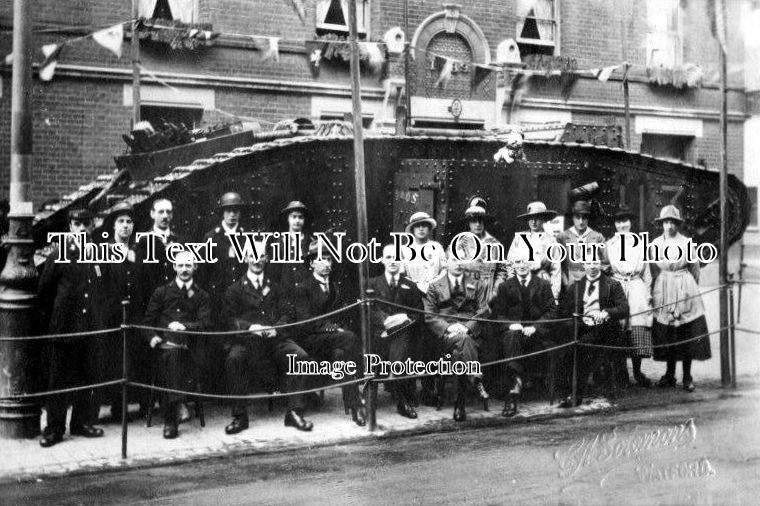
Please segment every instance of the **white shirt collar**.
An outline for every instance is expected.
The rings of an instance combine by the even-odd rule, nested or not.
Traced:
[[[530,272],[530,270],[528,274],[525,278],[526,284],[530,284],[530,283],[532,276]],[[522,286],[522,277],[521,279],[519,275],[515,275],[518,281]]]
[[[592,279],[590,277],[586,276],[586,279],[588,283],[592,283],[596,282],[600,279],[601,275],[601,273]]]
[[[591,228],[587,226],[583,233],[581,233],[577,230],[575,226],[572,226],[572,229],[575,235],[576,235],[580,238],[583,238],[591,232]]]
[[[177,278],[175,278],[175,281],[179,289],[181,290],[183,286],[186,286],[189,291],[191,289],[193,284],[193,280],[187,281],[189,282],[184,283]]]
[[[321,284],[329,284],[329,278],[326,278],[319,275],[315,272],[314,271],[313,275],[316,280]]]
[[[398,284],[400,277],[399,273],[393,274],[386,272],[385,274],[386,280],[390,286],[392,281],[395,277],[396,284]]]
[[[255,274],[250,271],[246,271],[246,275],[249,280],[254,286],[258,283],[259,287],[263,286],[263,272],[260,274]]]
[[[154,225],[153,229],[153,233],[154,233],[160,236],[160,237],[165,240],[171,235],[171,231],[169,227],[165,230],[160,229],[156,226]]]
[[[239,224],[237,225],[233,228],[228,227],[225,222],[221,222],[221,225],[225,233],[232,234],[236,233],[239,227]]]
[[[448,273],[448,277],[451,285],[454,286],[459,282],[460,286],[463,282],[463,273],[457,276],[454,275],[450,273]]]

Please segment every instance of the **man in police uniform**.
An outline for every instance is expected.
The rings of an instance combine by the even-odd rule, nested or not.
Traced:
[[[103,275],[99,264],[79,263],[81,251],[76,241],[68,240],[61,246],[68,249],[68,262],[55,262],[59,250],[54,250],[47,259],[39,281],[38,292],[43,322],[47,322],[46,329],[49,334],[86,332],[94,330],[99,320],[98,294]],[[55,390],[95,383],[101,375],[93,337],[70,337],[49,341],[49,353],[48,390]],[[40,444],[44,447],[50,447],[62,441],[65,430],[67,405],[72,403],[72,412],[70,430],[71,434],[92,438],[103,436],[103,429],[93,427],[98,415],[98,406],[92,389],[72,393],[70,403],[66,395],[51,395],[46,399],[47,422]],[[87,209],[69,211],[69,232],[86,234],[89,241],[93,228],[92,215]]]
[[[589,218],[591,214],[591,207],[588,201],[579,200],[573,204],[572,211],[573,226],[559,234],[557,241],[568,251],[570,244],[575,244],[598,243],[604,244],[605,240],[603,235],[589,227]],[[571,261],[569,250],[567,257],[562,264],[562,287],[569,287],[574,283],[584,278],[585,274],[584,263],[581,261]],[[605,254],[600,259],[606,268],[607,263]],[[580,246],[574,246],[579,255],[580,253]]]
[[[265,254],[257,259],[254,255],[248,255],[248,271],[225,292],[224,316],[230,330],[247,330],[251,333],[234,336],[225,344],[226,354],[225,367],[228,387],[230,395],[246,395],[253,371],[258,369],[256,360],[271,355],[282,373],[288,370],[288,354],[295,355],[295,361],[308,361],[308,355],[303,349],[276,329],[267,328],[281,321],[284,298],[279,286],[268,277],[265,268],[269,259]],[[288,409],[285,416],[285,425],[304,431],[310,431],[314,425],[303,418],[305,404],[303,395],[288,396]],[[248,409],[245,402],[236,401],[232,409],[233,420],[225,429],[226,434],[236,434],[249,427]],[[284,392],[304,391],[306,376],[302,375],[285,375]]]
[[[210,293],[215,323],[220,329],[225,325],[221,315],[223,298],[227,288],[242,277],[246,269],[245,262],[238,261],[231,243],[226,234],[241,234],[247,231],[240,225],[241,210],[244,204],[239,193],[233,192],[227,192],[221,197],[219,208],[222,214],[222,222],[204,236],[204,241],[211,239],[217,245],[212,249],[217,262],[204,265],[200,267],[198,281]]]
[[[171,331],[201,331],[209,329],[211,325],[211,308],[209,294],[194,283],[195,264],[192,253],[184,251],[176,254],[174,268],[177,277],[168,283],[157,288],[151,297],[143,321],[143,325],[168,329],[168,331],[152,333],[149,342],[150,347],[161,349],[161,370],[165,386],[172,389],[185,390],[187,383],[186,379],[197,371],[204,355],[204,336]],[[167,394],[163,403],[165,425],[163,435],[167,440],[178,437],[177,410],[181,396],[174,394]]]

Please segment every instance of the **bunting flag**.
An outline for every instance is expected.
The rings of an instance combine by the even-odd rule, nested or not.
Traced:
[[[257,46],[261,53],[261,61],[263,62],[270,61],[279,62],[279,37],[267,37],[263,39],[259,39]]]
[[[476,64],[472,64],[473,69],[471,73],[471,87],[474,88],[478,86],[486,77],[490,76],[491,72],[496,70],[488,66]]]
[[[120,59],[122,55],[122,44],[124,35],[123,24],[118,24],[113,26],[93,33],[92,37],[101,46],[115,54]]]
[[[613,72],[621,66],[619,65],[613,65],[615,66],[610,66],[600,69],[596,76],[599,81],[606,82],[610,77]]]
[[[50,81],[54,74],[58,59],[65,44],[50,44],[42,46],[42,51],[45,56],[45,59],[40,66],[39,71],[39,76],[42,81]]]
[[[377,43],[367,42],[360,42],[359,47],[360,57],[366,61],[368,66],[373,74],[381,74],[386,62],[386,58],[383,49],[381,49],[381,45]]]
[[[437,87],[444,88],[452,76],[453,66],[453,62],[451,59],[435,55],[433,65],[435,69],[440,71],[439,76],[434,85],[434,87],[439,88]]]
[[[306,41],[305,46],[311,72],[314,77],[318,77],[320,69],[321,61],[324,55],[326,43],[321,41]]]
[[[13,62],[13,54],[11,53],[7,55],[6,55],[4,59],[4,65],[7,66],[12,66]]]
[[[285,0],[286,3],[291,6],[291,7],[297,14],[302,24],[306,26],[306,17],[305,8],[302,0]]]

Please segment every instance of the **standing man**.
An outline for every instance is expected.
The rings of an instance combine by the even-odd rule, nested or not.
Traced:
[[[591,261],[583,264],[585,271],[583,277],[568,288],[563,295],[561,307],[561,316],[566,317],[581,315],[582,319],[579,325],[578,338],[580,342],[616,346],[622,346],[622,336],[620,320],[629,317],[629,308],[624,291],[619,283],[602,273],[600,261]],[[569,396],[559,405],[566,408],[581,405],[589,373],[595,373],[604,360],[606,366],[616,360],[615,352],[580,346],[578,350],[578,388],[576,400]],[[613,381],[617,380],[614,375],[610,375]]]
[[[39,281],[38,290],[43,326],[49,334],[86,332],[95,330],[99,321],[100,308],[98,304],[102,274],[99,264],[80,263],[81,247],[76,240],[68,240],[59,246],[67,249],[68,262],[55,262],[59,252],[56,248],[47,259]],[[100,374],[95,337],[70,337],[49,341],[48,390],[57,390],[99,382]],[[92,389],[75,392],[71,395],[50,395],[46,401],[47,423],[40,441],[41,447],[50,447],[62,441],[65,431],[67,407],[72,404],[70,434],[91,438],[103,436],[103,430],[93,426],[98,416],[98,406]],[[69,210],[69,232],[77,234],[84,232],[89,240],[94,227],[91,213],[85,209]],[[114,338],[105,335],[103,339]]]
[[[295,287],[290,303],[285,305],[290,312],[283,321],[290,323],[311,320],[344,307],[341,293],[339,288],[332,278],[333,259],[329,255],[319,259],[317,242],[313,241],[309,247],[308,260],[311,267],[311,274]],[[354,361],[358,367],[362,367],[360,340],[354,332],[345,329],[345,325],[340,322],[338,316],[318,319],[306,324],[288,328],[288,333],[300,347],[317,360],[346,361]],[[358,425],[363,427],[366,423],[365,403],[355,383],[342,388],[345,412],[351,412],[352,420]],[[345,381],[353,380],[355,375],[346,375]]]
[[[493,315],[496,319],[509,320],[501,326],[500,335],[505,358],[510,358],[529,352],[541,350],[549,347],[550,328],[548,324],[536,323],[542,321],[555,319],[557,314],[556,305],[551,286],[548,281],[532,273],[527,255],[522,254],[513,258],[513,266],[516,274],[500,286],[496,297],[491,304]],[[502,415],[506,417],[514,416],[518,410],[518,401],[522,391],[522,380],[523,368],[520,361],[508,362],[506,366],[510,382]]]
[[[465,318],[488,318],[490,311],[487,303],[487,286],[466,273],[463,263],[450,254],[448,261],[448,274],[431,283],[424,300],[425,320],[428,329],[441,343],[442,353],[451,354],[451,361],[478,361],[478,351],[481,328],[480,322]],[[487,400],[489,396],[482,384],[482,375],[460,376],[457,379],[457,395],[453,416],[455,421],[466,421],[465,399],[468,383],[474,385],[481,399]]]
[[[593,230],[589,226],[589,218],[591,214],[591,207],[588,201],[578,200],[573,205],[572,212],[573,226],[558,235],[557,241],[567,250],[569,245],[574,244],[597,243],[605,244],[605,240],[602,234]],[[570,261],[568,252],[568,256],[562,264],[562,283],[563,287],[569,287],[574,283],[584,278],[585,272],[584,263],[580,261]],[[606,261],[606,256],[602,255],[601,261],[607,268]]]
[[[198,373],[198,369],[204,355],[203,336],[181,333],[181,331],[200,331],[209,330],[211,323],[211,309],[209,294],[194,283],[195,267],[193,254],[183,251],[176,255],[174,264],[175,278],[167,284],[158,287],[151,297],[142,323],[146,326],[164,328],[168,330],[153,334],[149,342],[150,347],[161,349],[161,370],[165,387],[184,391],[187,377]],[[172,440],[178,436],[178,427],[177,412],[181,395],[168,393],[163,402],[165,423],[163,437]]]
[[[383,304],[383,300],[422,311],[421,295],[416,284],[401,275],[401,264],[395,260],[395,249],[393,244],[386,244],[383,249],[384,274],[370,279],[367,287],[374,291],[374,295],[379,301],[374,304],[372,314],[372,333],[375,345],[373,349],[386,359],[393,362],[403,362],[412,357],[412,341],[419,337],[418,323],[420,312],[414,312],[407,314],[406,310]],[[415,396],[415,379],[410,379],[390,381],[388,385],[397,399],[397,410],[400,415],[409,418],[418,418],[413,405]]]
[[[299,234],[301,239],[296,243],[294,235],[287,240],[285,236],[281,236],[273,242],[272,247],[279,248],[279,258],[296,258],[299,251],[304,262],[298,263],[271,263],[272,279],[282,287],[284,294],[289,294],[293,288],[298,287],[303,281],[312,275],[306,258],[309,250],[310,238],[306,231],[306,222],[310,212],[302,201],[291,201],[286,207],[281,210],[280,215],[285,217],[289,234]]]
[[[553,219],[557,215],[556,211],[548,210],[543,202],[538,201],[528,204],[526,213],[517,217],[526,220],[529,229],[524,233],[524,240],[520,235],[516,235],[510,246],[507,256],[507,261],[511,266],[518,257],[524,256],[524,251],[528,251],[528,247],[525,243],[525,239],[530,242],[530,246],[533,250],[533,262],[528,258],[532,275],[539,277],[550,282],[552,293],[555,300],[559,301],[562,284],[561,264],[548,260],[546,253],[549,247],[556,242],[553,235],[544,231],[544,223]],[[510,267],[510,277],[514,275],[514,268]]]
[[[296,361],[308,361],[308,355],[300,346],[277,330],[269,328],[281,321],[285,301],[279,286],[269,278],[265,268],[269,259],[265,254],[257,259],[252,254],[247,258],[248,270],[241,278],[226,290],[224,313],[230,330],[248,330],[251,334],[242,334],[232,337],[225,345],[226,356],[225,365],[228,387],[230,395],[247,395],[252,374],[256,369],[257,358],[271,356],[277,364],[280,374],[288,370],[288,355],[295,355]],[[312,431],[313,423],[303,418],[305,405],[304,394],[287,396],[288,406],[284,423],[302,431]],[[246,402],[236,402],[232,409],[233,420],[225,429],[226,434],[236,434],[248,428],[249,424],[248,408]],[[305,375],[285,375],[285,392],[305,391]]]
[[[246,232],[240,224],[240,220],[243,203],[240,194],[235,192],[227,192],[221,197],[218,209],[222,214],[222,222],[204,236],[204,241],[210,239],[217,245],[212,249],[217,262],[201,266],[199,270],[199,282],[208,292],[211,298],[214,317],[216,327],[221,329],[225,324],[221,316],[223,299],[227,288],[237,281],[244,275],[246,268],[245,263],[238,261],[231,243],[226,234],[236,234]]]

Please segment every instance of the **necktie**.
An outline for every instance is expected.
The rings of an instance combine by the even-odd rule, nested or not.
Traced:
[[[256,291],[260,291],[261,287],[261,285],[258,278],[254,279],[254,287]]]
[[[322,289],[325,294],[329,294],[329,281],[325,281],[327,282],[320,282]]]
[[[454,288],[453,293],[458,294],[462,293],[461,292],[461,284],[459,279],[458,277],[455,281],[455,285]]]
[[[521,283],[523,287],[527,287],[528,283],[528,282],[527,278],[523,278],[521,281]]]
[[[391,281],[390,287],[393,289],[396,289],[397,287],[397,281],[395,276],[392,276]]]
[[[596,287],[596,281],[592,281],[590,282],[589,283],[588,290],[588,294],[589,296],[593,295],[594,292]]]
[[[181,289],[182,297],[185,299],[189,298],[189,291],[187,285],[183,284],[183,285]]]

